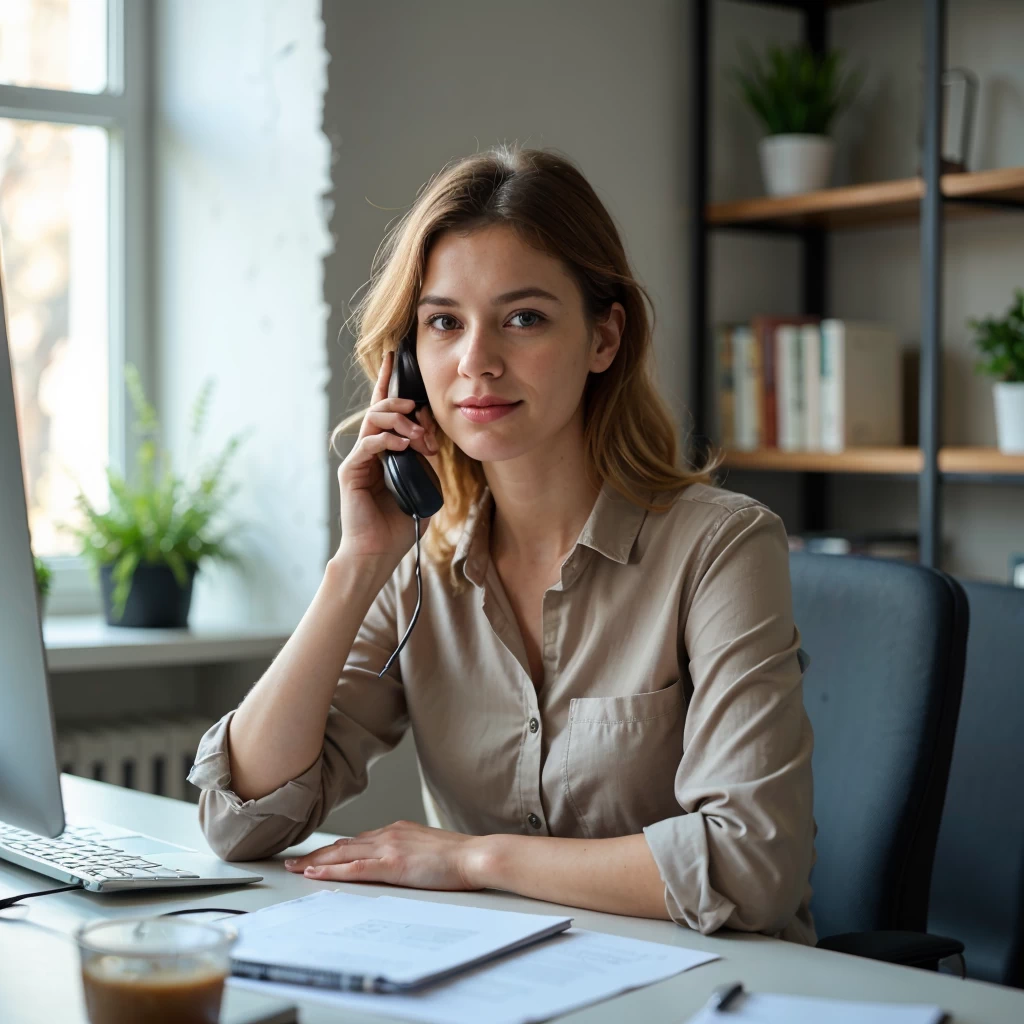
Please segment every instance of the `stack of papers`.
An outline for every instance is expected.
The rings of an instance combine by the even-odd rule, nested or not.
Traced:
[[[340,1009],[350,1008],[431,1024],[524,1024],[544,1020],[666,978],[718,958],[715,954],[572,928],[551,937],[466,970],[418,990],[382,994],[344,991],[230,977],[230,987],[247,987],[293,1000],[322,1002]],[[466,927],[466,913],[472,911],[478,930],[503,929],[499,919],[527,917],[539,922],[565,920],[391,897],[363,897],[337,891],[321,891],[314,895],[262,910],[232,921],[240,930],[240,940],[232,955],[239,959],[254,949],[276,955],[309,954],[323,959],[323,952],[356,925],[364,937],[357,946],[364,966],[375,953],[367,921],[388,921],[379,934],[390,929],[390,938],[381,952],[391,958],[393,976],[409,977],[437,953],[437,937]],[[394,925],[403,918],[416,927],[394,933]],[[347,968],[348,962],[334,962],[334,969]],[[425,921],[433,931],[421,931]]]
[[[497,911],[384,896],[375,898],[355,897],[336,891],[325,891],[248,915],[239,927],[240,939],[232,951],[232,974],[263,979],[302,982],[329,988],[393,992],[421,987],[468,967],[568,929],[572,918]]]
[[[947,1016],[939,1007],[909,1004],[888,1004],[827,999],[777,994],[747,993],[729,1001],[727,1008],[720,1012],[704,1010],[690,1020],[690,1024],[720,1024],[724,1021],[734,1024],[867,1024],[939,1024]]]

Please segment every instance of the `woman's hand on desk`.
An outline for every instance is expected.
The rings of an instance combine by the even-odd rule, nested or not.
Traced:
[[[483,887],[474,881],[483,853],[482,838],[436,829],[412,822],[400,821],[383,828],[363,833],[351,838],[342,838],[303,857],[284,861],[288,870],[314,879],[350,882],[380,882],[415,888],[446,890],[469,890]]]
[[[536,899],[613,913],[668,920],[664,898],[665,888],[644,834],[596,840],[501,834],[470,836],[403,821],[350,838],[344,838],[285,864],[288,870],[318,880],[391,884],[423,889],[454,890],[501,889]]]

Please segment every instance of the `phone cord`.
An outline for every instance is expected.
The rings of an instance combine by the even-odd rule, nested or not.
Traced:
[[[398,646],[377,676],[382,677],[387,671],[404,646],[417,620],[420,610],[422,593],[420,559],[420,517],[414,514],[412,518],[414,523],[416,556],[415,573],[417,588],[417,597],[415,609],[408,627]]]

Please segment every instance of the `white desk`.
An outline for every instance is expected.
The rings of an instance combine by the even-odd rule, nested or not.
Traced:
[[[865,1000],[930,1003],[950,1011],[956,1024],[1018,1024],[1024,1020],[1024,992],[815,949],[753,935],[729,933],[706,937],[673,924],[571,909],[577,926],[712,951],[724,958],[657,984],[578,1011],[562,1019],[607,1024],[636,1019],[651,1024],[682,1022],[702,1005],[716,984],[740,978],[749,989]],[[264,882],[233,889],[195,890],[159,896],[70,892],[27,901],[21,922],[0,920],[0,1006],[5,1006],[4,1024],[37,1024],[59,1020],[46,1007],[57,1007],[59,993],[81,984],[68,959],[59,972],[42,965],[33,970],[14,970],[3,952],[29,946],[33,929],[56,929],[68,935],[83,920],[166,911],[172,908],[204,905],[251,910],[339,884],[314,882],[286,872],[277,860],[259,863]],[[205,850],[193,805],[64,775],[63,786],[68,813],[92,816]],[[549,913],[567,909],[498,892],[450,893],[356,885],[340,887],[368,895],[384,892],[428,900]],[[47,887],[45,877],[4,864],[0,869],[0,890],[5,894]],[[328,1007],[299,1003],[302,1024],[326,1024],[339,1019]],[[391,1018],[347,1012],[344,1019],[351,1024],[378,1024]],[[336,837],[320,834],[298,848],[305,852]],[[9,1007],[33,1007],[12,1017]]]

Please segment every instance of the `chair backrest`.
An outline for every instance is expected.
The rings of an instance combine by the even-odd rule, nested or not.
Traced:
[[[930,879],[961,694],[968,620],[967,603],[961,586],[946,573],[897,561],[796,552],[790,557],[795,620],[811,662],[804,677],[804,700],[814,731],[814,812],[818,829],[811,905],[819,938],[841,933],[885,929],[925,931]]]
[[[1024,988],[1024,590],[995,584],[963,581],[971,616],[962,702],[933,874],[928,931],[963,941],[968,977]]]

